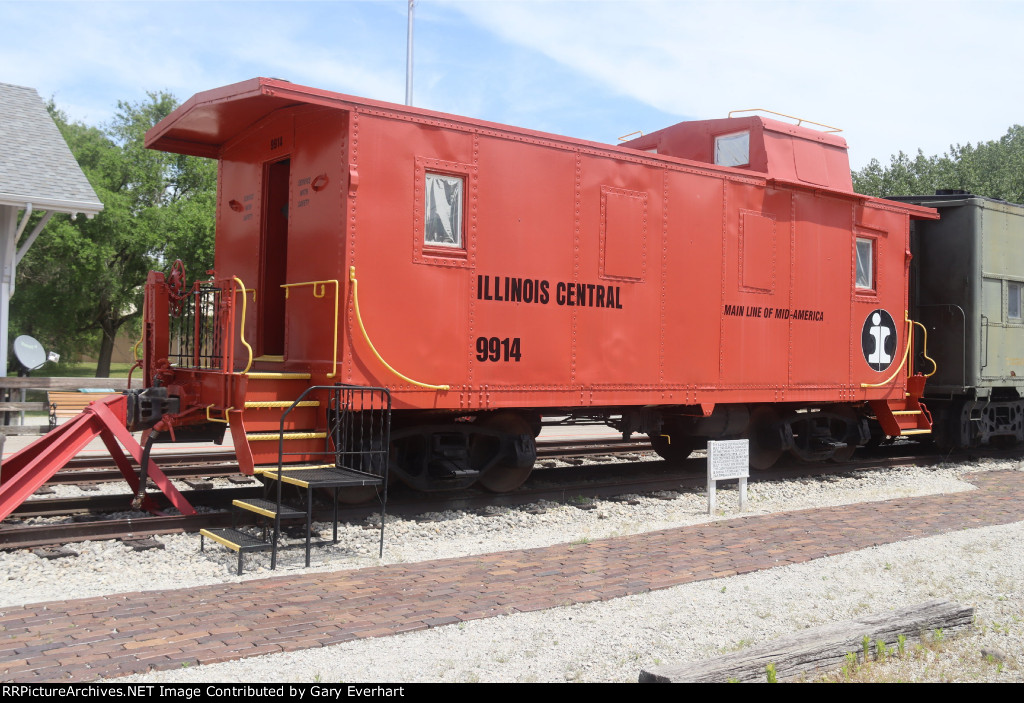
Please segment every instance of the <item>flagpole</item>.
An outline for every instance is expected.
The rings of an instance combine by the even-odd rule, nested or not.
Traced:
[[[407,68],[405,104],[412,106],[413,76],[413,21],[415,0],[408,0],[408,18],[407,41]]]

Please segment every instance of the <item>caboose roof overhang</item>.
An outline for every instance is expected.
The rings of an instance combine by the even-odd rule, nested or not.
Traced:
[[[223,145],[271,113],[287,107],[308,102],[295,93],[295,87],[286,81],[257,78],[196,94],[146,133],[145,147],[163,151],[203,157],[217,158]]]
[[[244,133],[274,112],[299,105],[316,105],[342,110],[365,110],[379,114],[426,121],[444,126],[485,130],[560,142],[564,144],[619,151],[634,151],[617,145],[604,144],[410,106],[363,98],[299,85],[280,79],[260,77],[196,94],[146,133],[145,147],[158,150],[217,159],[223,146]]]
[[[363,98],[295,84],[285,80],[261,77],[196,94],[146,133],[145,147],[158,150],[217,159],[223,146],[244,133],[274,112],[299,105],[315,105],[342,110],[364,110],[439,123],[443,125],[485,129],[592,147],[620,148],[531,130],[409,106]]]

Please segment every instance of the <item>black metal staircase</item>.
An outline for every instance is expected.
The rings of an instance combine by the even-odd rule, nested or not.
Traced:
[[[333,544],[338,540],[338,498],[341,491],[354,488],[374,487],[381,505],[379,555],[383,555],[384,530],[387,496],[391,401],[388,389],[337,384],[332,386],[310,386],[281,415],[277,466],[258,470],[264,484],[264,497],[260,499],[236,500],[232,503],[236,518],[236,527],[200,530],[202,550],[207,537],[238,552],[238,574],[242,574],[244,553],[271,550],[271,570],[276,568],[278,545],[283,522],[305,519],[305,565],[310,566],[314,494],[318,490],[331,493],[333,500]],[[290,413],[297,407],[306,407],[310,398],[318,398],[326,413],[323,418],[326,428],[323,451],[311,453],[303,449],[303,463],[290,463],[284,446]],[[292,485],[305,492],[305,506],[299,507],[287,504],[284,499],[284,484]],[[252,530],[237,526],[238,511],[251,516],[261,533],[258,537]]]

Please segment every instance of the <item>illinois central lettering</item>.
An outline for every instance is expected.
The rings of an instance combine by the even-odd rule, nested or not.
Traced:
[[[619,286],[565,282],[559,282],[556,287],[556,304],[566,306],[612,308],[622,309]]]
[[[478,275],[477,286],[477,299],[524,303],[548,304],[550,298],[549,287],[549,282],[545,280],[504,276]]]
[[[552,286],[548,280],[507,276],[477,275],[477,299],[482,300],[547,305],[553,300],[557,306],[622,309],[621,286],[569,281],[559,281]],[[554,297],[551,296],[552,288],[554,288]]]

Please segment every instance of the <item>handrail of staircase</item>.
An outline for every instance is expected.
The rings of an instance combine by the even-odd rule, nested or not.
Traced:
[[[911,323],[921,328],[923,335],[923,339],[922,354],[925,359],[932,364],[933,368],[928,374],[924,374],[926,378],[930,377],[936,373],[937,369],[937,364],[935,360],[928,356],[927,351],[927,328],[921,323],[913,319]]]
[[[276,506],[272,539],[277,540],[280,533],[280,517],[283,501],[282,490],[284,470],[284,450],[285,428],[288,415],[303,402],[309,394],[319,391],[327,391],[333,395],[337,412],[340,412],[340,395],[343,390],[357,390],[376,394],[380,393],[386,400],[386,406],[378,409],[387,412],[388,420],[384,435],[383,454],[387,457],[387,444],[390,434],[391,392],[387,389],[382,387],[355,386],[347,384],[337,383],[333,385],[323,385],[309,386],[283,411],[279,426],[277,475],[276,480]],[[345,468],[382,480],[382,491],[379,496],[381,504],[380,556],[382,557],[387,496],[388,464],[385,457],[382,476],[351,467]],[[339,457],[342,450],[340,437],[334,437],[335,446],[333,451],[336,467],[339,463]],[[325,437],[324,454],[328,453],[332,437],[329,426]],[[276,558],[276,553],[272,560],[272,569]],[[336,417],[335,423],[341,419]]]
[[[246,349],[248,353],[248,361],[241,373],[246,373],[250,369],[253,362],[253,351],[251,347],[245,339],[244,334],[246,318],[247,302],[246,294],[248,291],[240,278],[235,275],[232,280],[239,285],[242,296],[242,314],[239,329],[239,339]],[[231,340],[229,363],[225,365],[225,370],[229,373],[234,372],[234,336],[233,332],[234,324],[233,314],[232,316],[230,333],[227,338]],[[235,289],[233,294],[237,294],[240,289]],[[255,289],[253,291],[255,300]]]

